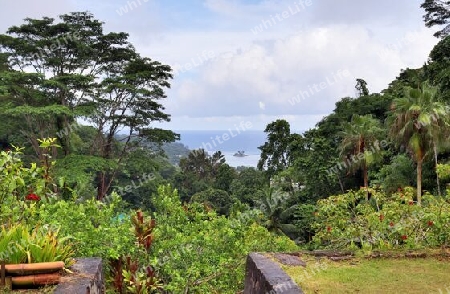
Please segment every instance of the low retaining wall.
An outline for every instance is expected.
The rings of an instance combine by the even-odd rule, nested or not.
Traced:
[[[304,293],[297,284],[293,282],[291,278],[280,268],[280,266],[270,259],[259,253],[250,253],[247,258],[246,269],[246,274],[244,294],[263,294],[261,293],[270,294],[302,294]]]
[[[77,262],[69,269],[74,273],[63,277],[61,283],[55,288],[54,294],[99,294],[104,293],[104,279],[102,269],[102,258],[80,258],[75,261]]]

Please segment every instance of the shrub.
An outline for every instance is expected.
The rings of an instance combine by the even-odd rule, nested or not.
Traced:
[[[72,244],[69,243],[71,237],[60,237],[57,230],[46,227],[36,227],[31,229],[26,225],[20,224],[9,226],[2,226],[0,233],[0,260],[10,263],[33,263],[59,261],[64,261],[66,266],[72,264],[72,258],[74,253],[72,248]]]
[[[26,221],[36,210],[40,202],[48,202],[55,198],[55,194],[45,177],[45,170],[34,163],[29,167],[25,167],[21,159],[22,154],[18,148],[14,151],[0,151],[0,224],[13,224],[22,221]]]
[[[435,247],[448,245],[450,240],[450,206],[448,197],[435,197],[429,194],[424,194],[422,206],[417,205],[413,202],[414,188],[406,188],[388,197],[382,192],[370,189],[371,198],[369,202],[364,201],[366,190],[352,191],[342,195],[330,197],[319,201],[316,221],[313,226],[317,234],[313,238],[315,246],[323,246],[333,248],[358,249],[356,248],[373,249],[412,248]]]
[[[247,218],[242,222],[229,219],[224,216],[218,216],[215,212],[200,204],[194,203],[183,206],[177,193],[168,186],[161,186],[155,201],[156,211],[154,217],[156,222],[154,245],[150,258],[160,274],[166,285],[165,289],[172,293],[235,293],[243,288],[244,280],[244,267],[246,255],[253,251],[291,251],[299,249],[289,238],[276,236],[270,233],[263,227],[255,223],[250,225],[246,225]]]
[[[134,237],[130,229],[132,226],[130,217],[130,213],[124,212],[120,209],[122,201],[118,195],[115,193],[109,197],[110,201],[106,203],[95,200],[89,200],[82,202],[76,202],[72,200],[61,200],[51,203],[43,203],[40,205],[39,212],[35,213],[32,222],[36,224],[45,224],[59,229],[59,233],[64,236],[71,236],[74,243],[76,244],[75,251],[77,257],[90,257],[94,256],[106,259],[117,258],[127,253],[131,253],[135,250]]]

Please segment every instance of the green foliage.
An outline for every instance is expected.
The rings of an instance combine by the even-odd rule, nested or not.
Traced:
[[[64,157],[76,151],[81,155],[95,156],[118,163],[125,161],[128,152],[136,142],[144,138],[153,143],[158,144],[175,141],[179,136],[171,131],[148,127],[154,122],[170,121],[170,115],[166,113],[160,101],[166,98],[165,90],[170,87],[171,70],[169,66],[139,55],[132,44],[128,41],[128,34],[121,32],[104,33],[104,23],[98,20],[89,12],[75,12],[59,16],[59,20],[47,17],[40,19],[26,18],[23,25],[10,27],[5,34],[0,35],[0,48],[1,54],[3,69],[0,73],[0,87],[2,94],[2,114],[10,120],[20,118],[24,121],[20,128],[38,156],[42,157],[37,139],[43,136],[50,137],[57,137]],[[105,168],[95,174],[98,199],[103,199],[110,191],[118,169]],[[82,143],[78,134],[73,136],[78,119],[88,120],[96,130],[88,134],[91,138],[89,147]],[[83,176],[81,191],[84,195],[89,192],[89,182],[81,170],[77,173]],[[124,128],[129,132],[120,144],[115,140],[115,136]],[[68,185],[73,189],[75,182],[69,180]]]
[[[429,61],[425,69],[427,77],[433,85],[438,86],[440,90],[440,94],[443,96],[443,101],[450,102],[450,72],[449,68],[450,64],[449,56],[450,48],[450,37],[446,37],[437,44],[430,53],[429,57]]]
[[[305,244],[311,241],[314,234],[314,230],[312,226],[316,219],[315,217],[316,213],[316,206],[309,204],[301,204],[297,206],[296,205],[296,209],[294,213],[295,218],[293,222],[297,229],[298,233],[296,237],[296,242]]]
[[[53,203],[41,204],[39,211],[33,218],[34,223],[40,223],[59,228],[59,233],[63,236],[71,236],[76,248],[75,252],[77,256],[87,257],[92,256],[98,256],[106,259],[113,258],[117,258],[126,253],[132,253],[134,250],[134,240],[131,230],[130,232],[131,222],[130,217],[125,213],[121,212],[122,203],[120,197],[113,193],[108,199],[108,203],[104,203],[91,199],[83,202],[71,200],[60,200]]]
[[[424,160],[426,155],[433,150],[437,162],[437,146],[443,139],[439,134],[444,132],[448,125],[447,121],[448,117],[449,109],[446,105],[438,100],[438,93],[436,87],[430,87],[427,82],[422,84],[420,89],[405,88],[405,97],[397,98],[393,101],[391,113],[389,120],[390,137],[400,146],[405,146],[417,164],[417,200],[420,204],[421,200],[422,186],[422,169]]]
[[[130,152],[122,166],[118,171],[114,185],[114,190],[134,209],[138,209],[153,210],[152,198],[157,192],[158,186],[166,183],[175,172],[173,167],[164,158],[152,153],[154,151],[144,148],[137,148]],[[167,181],[164,177],[168,177]]]
[[[18,148],[14,151],[0,151],[0,223],[14,223],[27,219],[37,212],[41,202],[51,202],[55,200],[56,195],[53,189],[55,185],[49,185],[46,176],[46,171],[44,167],[39,167],[34,163],[29,167],[25,167],[21,159],[22,154]],[[32,199],[26,199],[29,194],[35,195],[42,201],[36,201]]]
[[[180,159],[182,157],[187,157],[190,151],[188,147],[187,147],[183,144],[179,142],[171,142],[173,143],[168,143],[164,144],[162,148],[167,156],[170,163],[174,165],[179,165]]]
[[[440,26],[444,25],[445,26],[435,33],[434,36],[441,38],[448,36],[450,32],[450,5],[449,1],[435,0],[424,0],[421,6],[425,11],[424,20],[427,27]]]
[[[128,293],[141,294],[158,293],[163,289],[163,285],[157,276],[157,274],[153,267],[150,266],[151,261],[148,254],[152,249],[153,239],[154,241],[153,231],[156,224],[155,220],[149,217],[145,217],[143,211],[137,211],[135,215],[132,217],[132,221],[136,243],[137,251],[132,255],[123,256],[116,260],[112,260],[112,265],[113,281],[115,289],[120,293]]]
[[[264,228],[256,224],[246,226],[246,218],[238,219],[228,219],[223,216],[218,216],[215,212],[206,210],[202,205],[195,203],[182,206],[178,194],[169,187],[165,186],[159,188],[159,194],[155,201],[155,217],[156,223],[154,248],[150,254],[158,261],[155,265],[164,281],[167,291],[174,293],[235,293],[242,288],[244,276],[244,268],[245,258],[248,253],[254,251],[289,251],[298,249],[294,243],[285,237],[277,237],[271,234]]]
[[[214,188],[219,189],[226,191],[228,193],[230,193],[231,189],[231,184],[233,181],[237,176],[236,170],[232,167],[225,163],[220,165],[217,171],[214,183]]]
[[[290,164],[292,159],[290,156],[291,154],[289,146],[293,138],[294,138],[290,131],[290,124],[285,120],[279,119],[267,125],[264,131],[267,135],[267,143],[257,148],[261,150],[261,157],[257,166],[259,170],[265,169],[268,178],[270,178],[277,173],[287,168]]]
[[[163,287],[155,278],[155,274],[151,267],[147,267],[146,269],[138,271],[136,267],[136,271],[126,270],[123,271],[123,275],[124,281],[128,284],[126,293],[141,294],[158,293]]]
[[[222,167],[225,163],[224,155],[219,151],[214,153],[213,155],[209,155],[207,151],[203,149],[195,150],[190,152],[187,158],[182,158],[180,161],[180,166],[181,172],[175,178],[175,187],[180,190],[180,195],[184,201],[189,201],[191,196],[199,192],[206,190],[210,187],[214,187],[217,180],[217,186],[223,186],[226,188],[232,180],[231,178],[234,174],[230,173],[228,167]]]
[[[117,167],[117,163],[113,160],[108,160],[96,156],[71,154],[61,159],[56,161],[54,173],[56,177],[60,178],[62,183],[67,190],[64,194],[64,198],[74,195],[77,198],[92,198],[95,194],[95,185],[94,178],[97,172],[104,170],[110,170]]]
[[[436,168],[436,171],[440,179],[445,180],[449,180],[450,178],[450,164],[438,164]]]
[[[314,129],[304,133],[303,143],[295,150],[297,151],[294,164],[291,172],[297,177],[299,191],[297,192],[298,198],[301,202],[315,203],[317,200],[340,191],[339,183],[341,177],[340,172],[334,173],[329,171],[335,167],[334,161],[338,158],[337,148],[334,148],[329,139],[321,135],[321,131]]]
[[[192,196],[191,201],[192,202],[204,203],[214,209],[218,214],[228,216],[230,212],[232,206],[235,201],[235,199],[229,195],[226,191],[218,189],[210,188],[206,190],[197,193]]]
[[[356,79],[357,83],[355,87],[355,88],[358,92],[358,97],[364,96],[368,96],[369,95],[369,91],[367,86],[367,82],[365,80],[361,79]]]
[[[256,205],[256,201],[262,197],[263,193],[261,189],[265,186],[265,180],[264,176],[262,172],[254,168],[244,168],[238,172],[236,178],[232,181],[230,185],[230,189],[231,195],[243,203],[253,207]]]
[[[33,263],[59,261],[64,261],[67,266],[71,265],[74,252],[68,236],[64,237],[60,237],[58,231],[48,227],[43,227],[37,226],[32,229],[28,226],[21,223],[9,226],[2,226],[0,233],[0,260],[10,263]]]
[[[364,201],[365,188],[356,192],[352,191],[342,195],[330,197],[319,201],[316,220],[313,226],[316,231],[314,241],[317,246],[344,249],[356,249],[360,248],[364,250],[406,248],[417,248],[447,246],[450,241],[450,205],[447,198],[435,197],[429,194],[424,194],[423,206],[417,205],[413,202],[414,190],[407,187],[404,191],[400,191],[389,197],[382,192],[370,189],[371,198],[369,202]]]
[[[383,136],[384,130],[381,126],[381,122],[369,115],[361,116],[357,115],[353,115],[350,123],[345,123],[341,134],[342,140],[340,146],[340,152],[341,158],[345,161],[350,162],[349,158],[352,157],[348,172],[362,169],[364,180],[364,187],[368,187],[368,168],[373,162],[382,157],[380,147],[379,139]],[[363,155],[362,158],[359,156]]]
[[[393,158],[391,163],[382,167],[377,175],[377,182],[388,195],[396,191],[400,188],[408,186],[411,186],[415,184],[414,177],[411,176],[415,174],[415,169],[413,161],[405,154],[399,154]]]
[[[287,220],[295,211],[296,207],[287,207],[286,203],[291,196],[287,193],[273,187],[269,187],[264,190],[264,196],[258,201],[259,205],[259,209],[261,210],[263,217],[263,221],[262,223],[265,228],[271,232],[282,235],[287,234],[294,233],[298,230],[295,226],[287,222]]]

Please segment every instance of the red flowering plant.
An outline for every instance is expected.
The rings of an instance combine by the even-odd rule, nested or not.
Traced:
[[[33,193],[29,193],[25,198],[27,200],[35,201],[39,201],[40,199],[41,198],[37,195]]]
[[[36,212],[37,207],[43,199],[54,194],[49,188],[50,186],[44,176],[45,172],[44,168],[40,167],[34,162],[29,166],[25,166],[21,159],[22,155],[20,147],[13,150],[0,152],[0,223],[14,223],[21,220],[25,220]]]

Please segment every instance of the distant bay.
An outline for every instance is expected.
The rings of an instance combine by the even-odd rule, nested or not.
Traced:
[[[243,131],[241,130],[232,129],[228,130],[192,130],[174,131],[180,135],[180,142],[192,150],[203,148],[211,154],[217,151],[221,151],[225,155],[226,161],[229,165],[234,167],[241,166],[247,166],[256,167],[258,161],[260,157],[260,151],[258,147],[264,144],[266,140],[266,135],[263,131],[247,130]],[[239,151],[244,151],[247,156],[241,157],[232,156]]]

